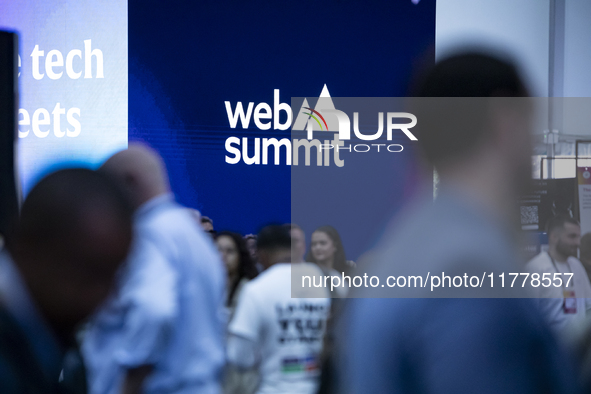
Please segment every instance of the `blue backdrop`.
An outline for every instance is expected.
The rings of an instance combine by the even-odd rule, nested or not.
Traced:
[[[291,97],[318,97],[325,83],[333,97],[378,97],[406,95],[409,78],[415,68],[424,61],[434,62],[435,20],[435,0],[422,0],[416,5],[410,0],[349,1],[345,0],[262,1],[181,1],[129,0],[129,141],[143,140],[162,153],[168,168],[173,190],[181,203],[196,208],[213,219],[217,230],[229,229],[244,233],[255,232],[265,223],[290,221],[290,167],[285,165],[266,165],[226,164],[224,141],[230,136],[290,138],[290,131],[273,130],[261,131],[251,121],[248,129],[230,127],[224,102],[229,101],[234,109],[238,100],[244,104],[266,102],[273,108],[273,89],[280,89],[280,103],[291,103]],[[391,175],[407,181],[408,173],[399,171]],[[350,257],[356,258],[363,246],[353,247]],[[403,201],[392,201],[396,207]]]

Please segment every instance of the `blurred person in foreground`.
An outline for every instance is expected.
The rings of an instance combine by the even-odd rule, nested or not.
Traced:
[[[551,327],[561,336],[568,336],[585,325],[586,320],[591,314],[591,284],[583,266],[576,256],[580,245],[580,225],[574,218],[564,215],[558,215],[548,220],[547,229],[549,248],[529,261],[525,268],[530,274],[537,273],[545,283],[545,276],[551,281],[561,280],[561,286],[547,286],[541,285],[533,289],[541,311],[548,321]],[[572,277],[561,275],[564,273],[573,273]]]
[[[244,370],[258,370],[261,382],[256,393],[295,393],[299,394],[314,393],[318,387],[319,369],[319,360],[326,323],[330,307],[329,292],[323,288],[307,289],[311,291],[296,291],[292,281],[292,276],[299,277],[303,275],[318,276],[322,274],[318,267],[309,263],[291,263],[291,238],[289,232],[284,226],[272,225],[262,229],[257,237],[257,245],[260,262],[265,266],[265,271],[244,286],[234,317],[229,327],[227,354],[229,365]]]
[[[591,314],[587,313],[583,326],[576,325],[574,329],[569,332],[570,336],[566,338],[567,342],[572,348],[577,357],[580,362],[582,379],[586,388],[591,391]],[[580,261],[586,271],[589,279],[591,272],[591,231],[581,236],[579,249],[580,253]]]
[[[201,227],[201,214],[199,210],[192,208],[186,208],[187,211],[193,219],[195,223]]]
[[[359,298],[350,300],[343,318],[335,361],[338,368],[338,386],[331,392],[350,393],[571,393],[579,391],[574,370],[562,352],[532,300],[527,298],[461,298],[463,289],[449,289],[446,298],[430,298],[428,291],[417,289],[407,293],[424,298],[386,298],[394,294],[404,295],[405,289],[396,289],[399,293],[361,288],[352,296],[371,297],[379,293],[383,298]],[[494,271],[519,272],[512,219],[518,197],[523,186],[528,184],[531,172],[529,139],[531,113],[526,101],[486,100],[486,107],[468,100],[457,111],[464,117],[459,120],[449,116],[446,106],[454,104],[453,99],[425,109],[441,115],[431,119],[417,113],[418,125],[424,123],[417,136],[426,160],[437,169],[440,179],[439,193],[434,202],[431,190],[408,206],[392,231],[388,232],[365,272],[384,279],[389,275],[440,273],[451,274],[474,270],[480,273]],[[526,97],[527,92],[513,65],[485,54],[467,53],[442,60],[425,76],[418,92],[419,97]],[[432,183],[432,171],[426,178]]]
[[[143,145],[130,145],[128,149],[114,155],[104,163],[100,171],[118,180],[131,199],[135,209],[134,223],[137,241],[119,281],[117,294],[107,301],[93,318],[84,337],[82,348],[88,370],[90,394],[149,393],[219,393],[224,359],[223,347],[225,322],[222,311],[225,277],[222,264],[212,243],[195,223],[189,212],[174,201],[163,162],[157,153]]]
[[[7,248],[0,253],[0,392],[4,394],[17,393],[72,393],[67,387],[57,387],[65,349],[76,347],[74,336],[78,324],[93,312],[112,290],[118,268],[127,255],[132,241],[132,209],[124,193],[103,175],[87,169],[67,169],[50,174],[39,182],[29,193],[22,207],[21,215]]]

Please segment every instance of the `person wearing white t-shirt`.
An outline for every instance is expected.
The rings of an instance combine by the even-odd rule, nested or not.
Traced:
[[[578,222],[571,217],[559,215],[551,219],[548,223],[547,229],[549,245],[548,251],[541,253],[528,262],[525,268],[530,274],[536,273],[540,275],[540,286],[532,288],[542,312],[547,319],[551,327],[561,335],[584,324],[586,316],[589,316],[591,307],[591,284],[585,270],[580,261],[576,257],[580,242],[580,227]],[[543,280],[544,276],[551,279],[551,285],[546,287]]]
[[[252,281],[246,284],[240,297],[234,317],[230,324],[227,351],[228,363],[242,369],[257,369],[262,380],[256,393],[313,393],[317,390],[320,372],[319,367],[319,356],[321,352],[326,323],[330,308],[330,301],[328,289],[314,289],[314,294],[306,293],[310,297],[324,297],[322,298],[292,298],[291,285],[292,269],[297,272],[293,275],[323,275],[318,267],[310,263],[288,263],[291,259],[291,238],[288,230],[281,226],[267,226],[258,234],[257,245],[259,258],[266,270]]]

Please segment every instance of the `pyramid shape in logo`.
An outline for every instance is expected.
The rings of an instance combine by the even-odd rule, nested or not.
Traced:
[[[325,84],[319,97],[314,110],[320,113],[324,118],[328,126],[328,131],[335,132],[339,132],[338,123],[336,117],[323,112],[323,110],[334,110],[335,108],[331,97],[326,85]],[[299,111],[295,121],[292,127],[292,130],[307,130],[307,126],[308,122],[311,122],[314,131],[327,131],[322,121],[319,122],[323,125],[322,130],[318,123],[311,116],[306,114],[312,112],[305,108],[310,106],[306,98],[304,101]]]

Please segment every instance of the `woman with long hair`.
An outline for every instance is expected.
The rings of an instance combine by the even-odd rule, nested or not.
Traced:
[[[318,228],[312,233],[310,250],[306,258],[306,261],[315,263],[326,272],[335,271],[339,273],[344,272],[346,275],[355,263],[347,261],[343,245],[338,231],[332,226],[326,225]]]
[[[256,277],[258,273],[244,240],[240,234],[226,231],[217,234],[215,240],[218,249],[220,253],[228,274],[227,281],[227,285],[226,300],[225,304],[228,309],[231,316],[236,305],[241,288],[247,281]]]

